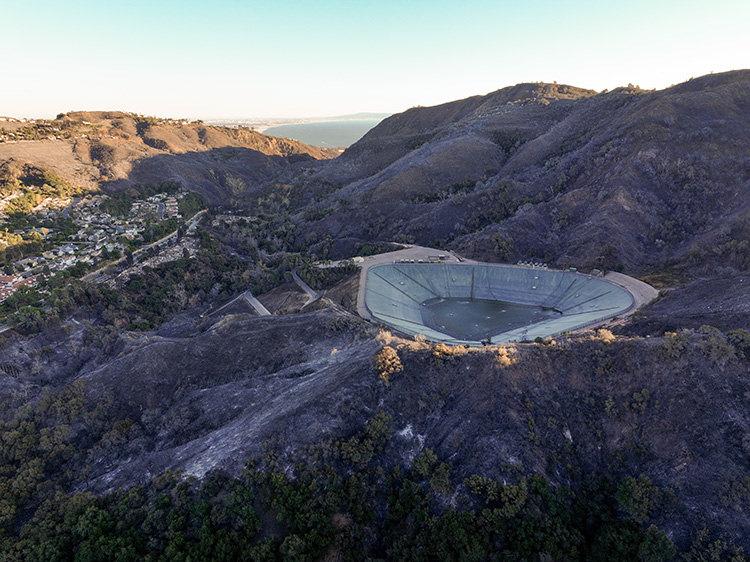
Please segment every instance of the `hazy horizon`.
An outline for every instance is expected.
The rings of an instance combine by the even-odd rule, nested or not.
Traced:
[[[72,110],[120,110],[158,116],[212,119],[285,118],[320,118],[364,112],[395,113],[417,105],[428,106],[485,93],[521,82],[558,82],[596,90],[610,89],[632,83],[647,89],[661,89],[699,75],[748,67],[750,36],[743,27],[750,18],[750,3],[737,0],[712,2],[618,2],[605,5],[585,0],[514,2],[473,1],[470,5],[447,1],[384,2],[378,3],[324,1],[316,4],[239,2],[226,0],[211,3],[168,0],[156,3],[139,0],[116,4],[90,0],[61,3],[50,0],[6,0],[0,7],[4,55],[0,60],[4,86],[0,92],[0,114],[15,117],[49,117]]]

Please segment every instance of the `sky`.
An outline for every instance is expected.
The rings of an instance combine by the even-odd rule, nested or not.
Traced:
[[[126,110],[148,115],[197,118],[290,117],[328,116],[360,112],[398,112],[417,105],[431,105],[484,93],[521,82],[552,81],[600,90],[633,83],[645,88],[663,88],[703,74],[750,67],[750,0],[529,0],[521,1],[373,0],[369,1],[105,0],[0,0],[0,115],[20,117],[48,117],[71,110]]]

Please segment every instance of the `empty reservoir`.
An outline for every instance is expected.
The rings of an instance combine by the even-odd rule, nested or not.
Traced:
[[[491,264],[399,263],[371,267],[367,272],[365,291],[365,306],[375,319],[404,334],[414,336],[420,334],[432,341],[459,344],[497,343],[526,340],[548,336],[594,324],[628,311],[633,305],[633,297],[627,290],[606,280],[570,271],[561,271]]]
[[[496,300],[436,297],[422,303],[421,313],[423,325],[446,334],[458,340],[486,340],[494,335],[502,333],[560,315],[560,313],[550,308],[520,304]]]

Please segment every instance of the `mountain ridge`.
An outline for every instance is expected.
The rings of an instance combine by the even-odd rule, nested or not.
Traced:
[[[496,554],[515,535],[525,548],[503,552],[517,559],[673,559],[678,548],[687,560],[739,558],[750,538],[748,463],[750,456],[750,219],[750,72],[700,78],[656,93],[633,87],[598,93],[560,85],[523,85],[433,108],[416,108],[386,120],[338,158],[323,161],[304,146],[277,144],[262,152],[263,135],[241,137],[177,120],[153,120],[125,114],[73,114],[73,131],[50,123],[27,129],[15,122],[7,128],[41,139],[0,145],[23,152],[21,162],[0,159],[0,173],[30,175],[19,162],[35,167],[26,189],[47,185],[44,150],[58,147],[74,154],[71,172],[106,190],[137,183],[175,179],[204,196],[210,207],[146,262],[119,259],[103,277],[50,276],[37,291],[21,289],[2,305],[11,326],[0,333],[0,441],[11,446],[0,456],[1,549],[8,559],[29,560],[28,552],[85,552],[95,539],[104,553],[114,542],[101,542],[101,526],[121,534],[118,518],[130,521],[142,551],[170,551],[175,527],[165,522],[163,542],[150,528],[157,521],[186,520],[188,542],[235,530],[273,559],[305,550],[333,558],[332,540],[355,546],[352,558],[392,556],[391,543],[407,540],[423,556],[435,536],[458,543],[485,527],[493,531],[484,549],[460,552]],[[395,239],[494,262],[533,258],[556,267],[622,269],[661,288],[659,299],[605,328],[500,346],[454,347],[394,336],[355,313],[360,279],[355,263],[333,264],[320,261],[390,251]],[[255,479],[265,473],[274,487],[236,496],[238,480],[224,475]],[[210,498],[227,498],[227,504],[185,503],[185,495],[200,485]],[[292,280],[297,273],[325,295],[312,303]],[[247,302],[252,293],[274,314],[261,316]],[[230,503],[253,521],[223,518]],[[267,497],[282,511],[256,509],[256,498]],[[400,474],[408,480],[400,492],[391,485]],[[549,549],[560,537],[571,549]],[[165,516],[165,501],[182,510]],[[300,524],[288,530],[289,512]],[[339,486],[348,503],[330,492]]]
[[[448,246],[471,256],[494,260],[534,257],[559,265],[624,266],[633,271],[645,271],[663,262],[685,263],[687,255],[721,239],[728,227],[723,218],[743,229],[748,217],[748,163],[743,149],[750,140],[750,70],[705,76],[660,91],[646,91],[631,87],[600,93],[580,89],[552,101],[544,90],[562,91],[570,86],[536,85],[543,94],[529,97],[529,85],[514,86],[490,94],[428,108],[416,108],[388,118],[319,172],[316,178],[333,185],[319,203],[332,209],[319,228],[345,238],[366,238],[377,231],[385,238]],[[499,254],[492,249],[497,236],[511,243],[513,251]],[[495,113],[477,111],[486,103]],[[610,257],[595,249],[609,248]]]
[[[186,184],[197,182],[215,187],[208,194],[216,193],[213,203],[231,196],[232,188],[221,178],[213,178],[210,173],[212,162],[207,157],[212,150],[223,151],[221,160],[235,160],[233,170],[236,185],[251,190],[261,184],[288,173],[301,161],[334,157],[338,152],[310,146],[288,139],[270,137],[247,128],[207,125],[200,121],[156,118],[118,111],[78,111],[60,114],[52,120],[0,122],[0,161],[13,161],[18,165],[31,164],[55,173],[71,184],[84,189],[173,180]],[[254,173],[243,174],[245,168]],[[164,156],[176,157],[167,161]],[[212,165],[221,168],[220,162]]]

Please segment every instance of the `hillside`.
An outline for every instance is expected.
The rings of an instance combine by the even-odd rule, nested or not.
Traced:
[[[513,347],[503,360],[491,349],[470,353],[392,340],[403,367],[386,385],[374,373],[371,358],[382,344],[370,324],[326,302],[302,314],[261,317],[242,312],[209,319],[196,314],[182,315],[153,332],[106,335],[86,322],[25,340],[8,341],[2,348],[7,375],[0,389],[9,404],[29,404],[5,429],[4,438],[30,433],[26,419],[58,437],[52,445],[41,443],[7,462],[43,462],[44,472],[29,474],[29,479],[49,478],[50,485],[110,493],[148,481],[169,469],[216,486],[215,470],[238,474],[249,458],[254,466],[292,472],[298,477],[312,471],[317,481],[336,468],[351,476],[366,467],[374,490],[404,470],[412,470],[417,491],[424,489],[438,513],[456,501],[462,509],[471,504],[466,484],[474,474],[509,484],[534,475],[558,490],[617,485],[637,477],[633,500],[624,499],[615,512],[633,525],[628,534],[597,538],[625,548],[642,524],[663,530],[682,549],[687,549],[705,527],[724,541],[709,547],[720,553],[731,544],[748,546],[747,454],[748,450],[747,369],[750,347],[733,346],[718,330],[687,332],[664,338],[601,338],[587,334],[546,345],[531,343]],[[389,421],[373,451],[356,433],[380,415]],[[416,460],[427,454],[441,460],[441,473],[422,472]],[[566,516],[553,508],[542,527],[565,525]],[[367,537],[377,517],[357,532],[368,548],[380,548]],[[556,538],[542,547],[554,551],[561,537],[548,530]],[[56,520],[57,512],[40,510],[36,516]],[[32,455],[61,460],[61,469]],[[379,496],[369,504],[374,511],[384,509]],[[135,496],[127,509],[139,509],[140,496]],[[38,540],[35,534],[26,533],[22,544]],[[529,517],[544,508],[528,504]],[[343,462],[334,451],[343,447]]]
[[[750,539],[750,70],[699,78],[658,92],[629,87],[601,93],[558,84],[520,84],[488,94],[390,116],[337,158],[325,151],[248,131],[117,113],[73,113],[45,122],[0,121],[0,194],[15,190],[70,196],[96,186],[111,193],[83,211],[116,230],[126,219],[153,227],[168,208],[190,210],[190,227],[174,218],[150,240],[172,231],[166,245],[147,249],[144,262],[130,254],[81,269],[24,272],[10,258],[8,275],[35,275],[37,286],[20,288],[0,304],[0,556],[8,560],[139,559],[460,560],[744,560]],[[360,279],[355,262],[334,265],[325,260],[393,251],[393,241],[414,242],[486,261],[542,260],[559,267],[619,269],[661,289],[658,299],[605,327],[510,344],[465,348],[401,338],[356,314]],[[62,245],[77,218],[73,204],[42,225],[40,209],[26,208],[7,218],[41,238],[26,248],[31,255],[41,248],[42,227]],[[298,276],[324,295],[312,301]],[[253,295],[273,314],[250,305]],[[11,248],[19,235],[5,230]]]
[[[151,118],[116,111],[112,112],[73,112],[59,115],[55,120],[20,121],[16,120],[0,121],[0,163],[10,162],[17,167],[29,164],[56,174],[71,184],[84,189],[173,180],[186,184],[213,202],[226,201],[266,182],[289,173],[299,161],[333,157],[336,153],[287,139],[273,138],[245,128],[231,128],[208,125],[198,121]]]
[[[701,77],[661,91],[645,91],[631,87],[600,93],[554,84],[521,84],[489,94],[429,108],[415,108],[387,119],[329,164],[304,188],[315,191],[316,183],[325,187],[317,204],[324,216],[314,228],[338,238],[400,240],[449,247],[473,257],[498,261],[534,258],[561,266],[620,268],[644,274],[678,266],[727,267],[746,271],[750,264],[747,242],[750,231],[750,164],[746,152],[750,141],[750,70]]]

